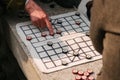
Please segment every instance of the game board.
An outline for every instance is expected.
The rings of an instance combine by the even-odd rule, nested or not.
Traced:
[[[89,32],[89,28],[90,22],[87,20],[88,19],[81,14],[79,15],[75,15],[76,12],[70,12],[68,13],[67,13],[49,17],[51,18],[51,22],[53,26],[55,33],[57,30],[61,30],[63,32],[60,34],[54,34],[54,36],[50,36],[48,30],[39,29],[33,25],[32,25],[30,21],[26,22],[22,22],[17,24],[16,26],[17,32],[23,42],[26,46],[29,52],[29,56],[30,55],[39,71],[41,71],[45,73],[47,73],[63,69],[84,63],[100,59],[102,58],[100,54],[94,49],[88,34]],[[48,33],[47,34],[46,38],[41,36],[42,32]],[[33,38],[27,40],[26,37],[29,36]],[[61,19],[62,23],[58,23],[57,21]],[[76,24],[76,20],[80,22],[80,24]],[[52,45],[48,45],[48,42],[52,42]]]

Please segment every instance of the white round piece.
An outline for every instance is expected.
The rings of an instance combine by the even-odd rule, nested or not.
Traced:
[[[79,52],[75,52],[74,51],[73,56],[78,56],[79,54]]]
[[[52,46],[53,44],[53,42],[52,41],[48,41],[47,44],[48,46]]]
[[[92,56],[88,54],[87,56],[86,54],[86,59],[91,59],[92,57]]]
[[[62,60],[62,65],[67,65],[68,63],[68,62],[64,60],[63,62]]]
[[[68,50],[67,49],[63,49],[62,52],[64,53],[68,53]]]

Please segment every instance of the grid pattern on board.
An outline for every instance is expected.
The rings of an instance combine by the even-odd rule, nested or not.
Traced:
[[[50,36],[48,30],[43,30],[39,29],[31,24],[30,22],[28,23],[19,23],[17,26],[17,31],[19,35],[25,44],[28,46],[28,44],[30,44],[29,47],[32,47],[29,49],[32,49],[33,51],[30,50],[30,54],[32,55],[36,54],[39,59],[39,60],[37,63],[35,60],[36,65],[38,66],[40,70],[46,73],[52,72],[58,70],[66,68],[83,63],[99,59],[101,58],[101,55],[97,52],[94,49],[91,41],[88,35],[87,37],[86,34],[87,33],[89,32],[89,22],[83,15],[77,16],[76,17],[75,12],[71,12],[73,13],[68,13],[55,16],[52,16],[51,18],[51,22],[56,33],[57,30],[61,30],[63,32],[60,34],[55,34],[54,36]],[[42,32],[46,32],[47,34],[46,38],[41,36]],[[27,36],[31,36],[33,38],[29,41],[27,41],[26,38]],[[46,43],[49,41],[53,42],[53,44],[54,45],[50,46]],[[61,25],[60,23],[59,25],[58,21],[62,21]],[[81,22],[79,23],[81,24],[76,24],[77,21]],[[67,51],[66,53],[63,51]]]

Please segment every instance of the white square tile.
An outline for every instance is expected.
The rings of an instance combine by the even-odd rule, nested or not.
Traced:
[[[92,46],[92,42],[90,41],[85,42],[88,44],[86,45]]]
[[[41,37],[41,33],[35,33],[36,38],[37,37]]]
[[[62,34],[61,32],[62,36],[66,36],[69,35],[68,32],[62,32]]]
[[[88,46],[86,44],[82,42],[83,43],[78,43],[81,48],[84,47]]]
[[[45,37],[47,38],[46,39],[50,40],[51,39],[55,37],[49,35]]]
[[[56,55],[52,56],[50,56],[53,61],[58,60],[60,58]]]
[[[45,50],[51,50],[53,48],[51,46],[45,45],[43,46]]]
[[[91,39],[87,36],[82,37],[83,39],[83,40],[87,41]]]
[[[71,34],[75,34],[77,32],[73,30],[69,30],[68,33]]]
[[[81,28],[77,28],[74,30],[78,33],[82,32],[83,30]]]
[[[87,26],[86,24],[82,22],[80,25],[80,26],[84,26],[82,27]]]
[[[73,24],[72,26],[75,30],[75,28],[79,28],[79,25]]]
[[[73,61],[79,61],[80,59],[78,57],[74,57]]]
[[[75,23],[75,21],[72,20],[68,22],[71,24],[72,25],[76,24]]]
[[[32,45],[35,47],[39,47],[40,45],[39,41],[38,43],[33,43]]]
[[[67,58],[66,54],[62,53],[64,54],[58,54],[58,56],[62,59],[63,58]]]
[[[56,66],[62,65],[61,64],[61,60],[57,60],[55,61],[54,62]]]
[[[66,17],[65,19],[69,21],[69,20],[73,20],[72,17]]]
[[[58,53],[62,53],[62,49],[60,48],[54,50],[56,51],[54,52]]]
[[[85,52],[88,52],[92,50],[88,47],[85,47],[81,49]]]
[[[59,44],[57,43],[56,43],[51,47],[56,48],[60,48]]]
[[[37,27],[33,25],[29,25],[29,27],[32,29]]]
[[[88,52],[85,54],[90,55],[93,57],[96,55],[92,52]]]
[[[32,31],[30,30],[26,30],[25,33],[26,35],[31,34],[32,34]]]
[[[32,43],[38,42],[39,41],[35,38],[34,38],[32,39],[31,40]]]
[[[40,32],[39,29],[35,28],[37,29],[32,29],[33,32],[36,33]]]
[[[70,26],[65,26],[65,28],[64,26],[65,30],[69,30],[74,29]]]
[[[31,29],[27,26],[22,27],[23,30],[27,30]]]
[[[62,25],[65,26],[70,24],[67,22],[63,22]]]
[[[92,46],[90,46],[91,50],[95,50],[96,49]]]
[[[59,42],[59,43],[61,47],[69,45],[67,43],[63,41],[64,42]]]
[[[45,63],[48,68],[51,68],[56,66],[51,62],[47,62],[49,63]]]
[[[72,45],[71,46],[73,50],[74,50],[79,48],[80,47],[76,44]]]
[[[87,27],[83,27],[81,28],[85,31],[89,31],[89,27],[85,26]]]
[[[71,39],[72,40],[67,40],[67,42],[69,45],[74,44],[75,44],[75,41]]]
[[[48,55],[51,55],[49,56],[54,55],[56,54],[54,51],[54,50],[51,50],[47,51]]]
[[[41,52],[45,50],[40,46],[41,47],[38,47],[36,48],[37,52]]]
[[[38,38],[38,39],[40,42],[46,40],[46,38],[42,37]]]
[[[59,20],[66,21],[64,18],[59,18]]]
[[[82,42],[84,40],[82,39],[80,37],[78,38],[73,39],[77,42]]]
[[[43,62],[50,62],[51,61],[49,57],[45,57],[47,58],[42,58]]]
[[[40,52],[39,54],[41,58],[49,56],[45,53],[47,52]]]
[[[70,58],[65,58],[63,59],[60,60],[67,62],[68,63],[72,62],[68,59]]]

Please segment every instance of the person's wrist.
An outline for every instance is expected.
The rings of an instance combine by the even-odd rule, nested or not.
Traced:
[[[25,7],[26,11],[29,13],[33,12],[34,10],[33,5],[34,7],[33,0],[28,0],[28,2],[26,2]]]

